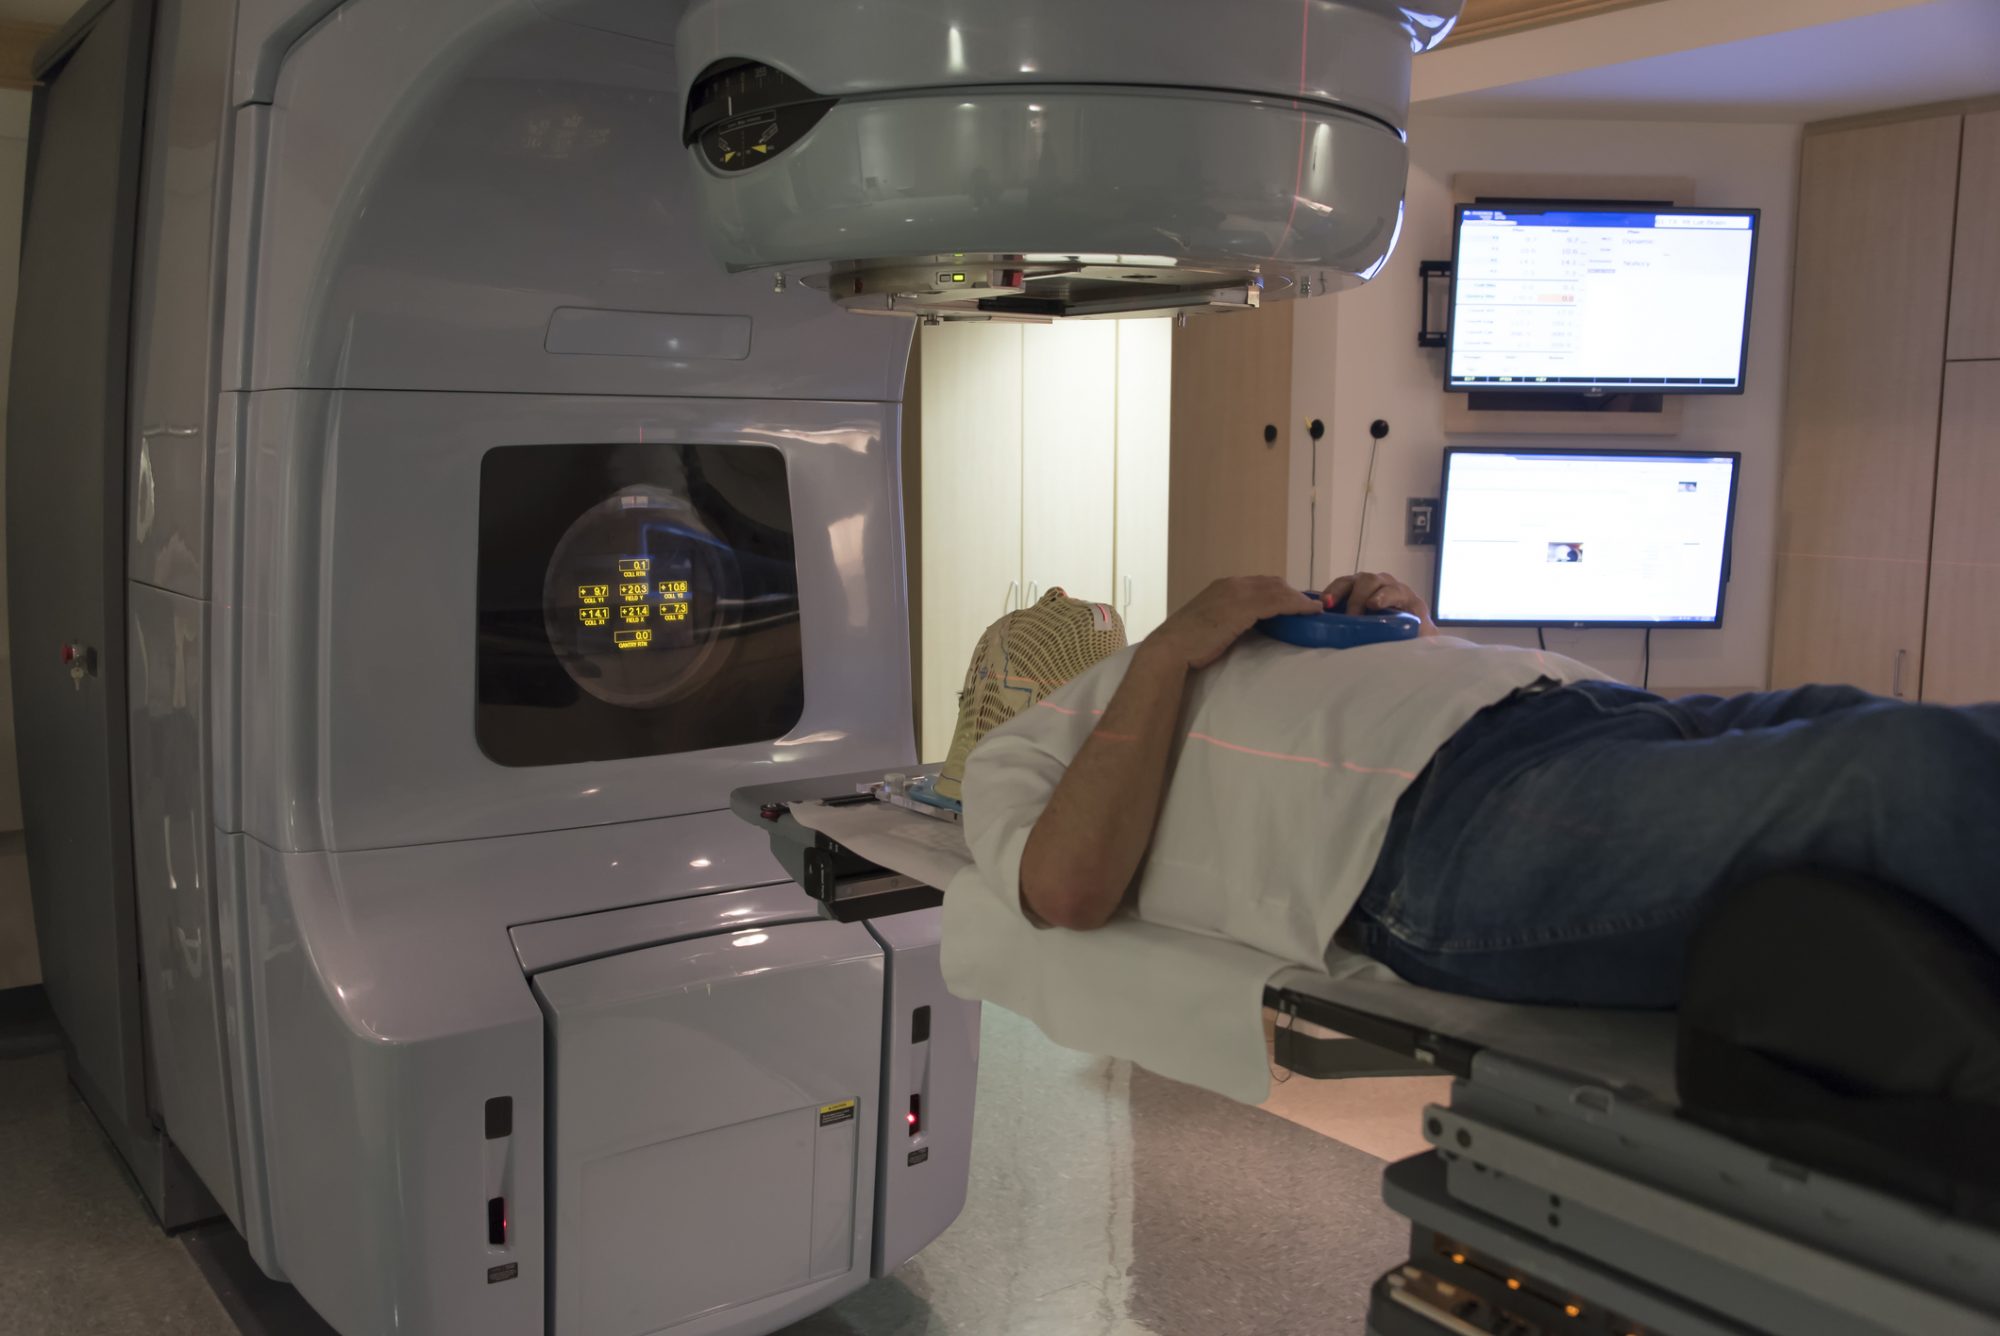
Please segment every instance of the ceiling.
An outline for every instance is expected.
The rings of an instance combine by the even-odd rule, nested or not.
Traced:
[[[1870,14],[1567,72],[1423,100],[1427,114],[1610,119],[1807,122],[1886,109],[2000,93],[2000,0],[1929,0]]]

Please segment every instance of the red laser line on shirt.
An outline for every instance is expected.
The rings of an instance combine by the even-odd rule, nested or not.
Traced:
[[[1417,778],[1416,773],[1394,768],[1364,766],[1352,761],[1343,760],[1337,762],[1320,758],[1269,751],[1223,740],[1199,731],[1191,731],[1187,736],[1189,741],[1199,741],[1221,749],[1255,757],[1299,764],[1307,764],[1326,769],[1339,768],[1352,773],[1364,775],[1383,775],[1413,781]],[[1061,706],[1048,701],[1041,701],[1038,705],[1072,718],[1086,712]],[[1135,740],[1128,735],[1107,733],[1099,729],[1095,735],[1121,741]],[[1104,710],[1099,709],[1088,712],[1095,716],[1103,716]]]
[[[1192,741],[1200,741],[1222,749],[1266,759],[1312,765],[1326,769],[1339,768],[1353,773],[1371,775],[1387,775],[1414,781],[1415,773],[1391,768],[1366,767],[1351,761],[1336,762],[1320,758],[1288,754],[1264,750],[1226,741],[1201,732],[1190,732],[1187,737]]]

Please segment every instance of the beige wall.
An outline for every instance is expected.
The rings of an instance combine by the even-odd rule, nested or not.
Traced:
[[[1761,688],[1767,681],[1783,401],[1800,128],[1793,125],[1419,117],[1411,125],[1412,162],[1405,229],[1395,257],[1374,282],[1331,298],[1297,305],[1299,344],[1338,349],[1321,367],[1294,362],[1295,384],[1310,375],[1333,376],[1333,411],[1317,467],[1319,502],[1313,536],[1313,577],[1320,582],[1355,565],[1373,419],[1387,419],[1392,435],[1381,445],[1360,568],[1394,571],[1422,590],[1432,586],[1434,548],[1404,546],[1405,499],[1437,495],[1444,444],[1589,445],[1598,437],[1443,435],[1442,353],[1415,346],[1419,260],[1451,256],[1451,179],[1457,172],[1682,176],[1697,182],[1696,203],[1763,209],[1745,395],[1689,398],[1679,436],[1628,438],[1612,442],[1625,447],[1740,451],[1744,458],[1726,622],[1721,630],[1662,632],[1653,635],[1652,683],[1657,687]],[[1640,680],[1640,633],[1633,631],[1549,632],[1549,645],[1617,677]],[[1494,642],[1533,643],[1533,632],[1465,632]]]
[[[29,896],[16,762],[10,658],[6,631],[6,578],[4,545],[0,545],[0,990],[38,982],[40,975]],[[27,92],[0,90],[0,463],[4,463],[6,386],[11,362],[30,98]],[[0,470],[0,516],[4,516],[4,470]]]

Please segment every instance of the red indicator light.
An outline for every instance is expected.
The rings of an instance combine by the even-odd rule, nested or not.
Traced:
[[[916,1114],[913,1112],[906,1115],[907,1121],[910,1126],[914,1127],[918,1120]]]

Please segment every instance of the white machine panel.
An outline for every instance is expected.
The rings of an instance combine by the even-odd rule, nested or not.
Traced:
[[[607,32],[620,13],[650,29],[679,6],[650,0],[595,5],[575,22],[554,17],[582,7],[519,0],[350,0],[284,57],[270,119],[247,381],[225,380],[225,388],[321,387],[897,401],[911,332],[900,320],[858,326],[810,290],[775,290],[771,275],[731,275],[709,260],[694,208],[672,45]],[[659,331],[689,330],[677,347]]]
[[[832,771],[907,764],[914,751],[907,701],[909,669],[894,407],[869,404],[348,392],[252,395],[243,474],[241,750],[247,770],[269,779],[243,787],[243,829],[279,849],[370,848],[593,825],[717,808],[732,788],[779,778],[792,766]],[[751,744],[579,764],[498,764],[474,734],[482,464],[498,446],[631,444],[771,447],[784,457],[806,682],[797,725]]]
[[[734,56],[763,60],[827,96],[866,96],[890,89],[1100,84],[1273,92],[1345,106],[1399,126],[1407,112],[1411,71],[1407,55],[1437,40],[1460,8],[1456,0],[1228,0],[1012,0],[1000,7],[987,0],[874,0],[870,22],[855,22],[810,0],[695,0],[683,24],[683,75],[689,81],[713,60]]]
[[[1459,0],[1128,0],[911,3],[881,0],[832,5],[785,0],[694,0],[680,28],[678,57],[687,97],[685,132],[708,235],[718,257],[735,269],[790,266],[854,309],[1062,317],[1190,307],[1244,308],[1270,298],[1319,294],[1372,277],[1395,247],[1403,211],[1410,56],[1444,39]]]
[[[553,1332],[558,1336],[627,1336],[769,1331],[864,1284],[869,1268],[883,973],[883,951],[863,926],[821,921],[777,926],[648,948],[544,973],[533,982],[550,1022]]]
[[[932,909],[876,918],[868,924],[885,949],[888,970],[883,1077],[882,1151],[877,1174],[878,1207],[873,1273],[883,1277],[901,1266],[946,1229],[962,1211],[969,1174],[980,1035],[981,1004],[953,997],[943,982],[940,961],[942,909]]]
[[[778,924],[819,920],[822,906],[792,881],[768,884],[516,926],[509,931],[524,971],[530,975],[627,951],[722,933],[765,928]]]
[[[156,1098],[173,1139],[232,1219],[241,1221],[236,1172],[230,1071],[224,1031],[221,943],[215,907],[208,799],[201,768],[205,737],[208,604],[199,600],[134,582],[128,586],[129,665],[134,881],[144,952],[141,966],[147,989],[148,1031],[155,1053]]]

